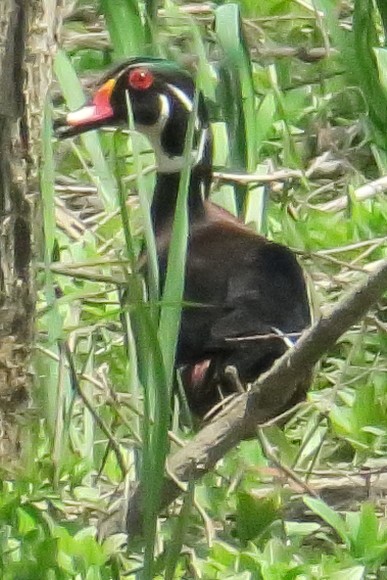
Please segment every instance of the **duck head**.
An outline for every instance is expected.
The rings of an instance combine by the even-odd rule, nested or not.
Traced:
[[[60,138],[70,137],[94,129],[106,126],[121,127],[128,126],[129,118],[128,103],[130,103],[135,129],[143,134],[148,138],[155,153],[159,173],[175,173],[182,169],[184,161],[183,153],[189,118],[194,108],[195,84],[191,76],[175,64],[162,59],[150,58],[135,58],[121,64],[106,74],[99,82],[89,102],[78,110],[68,113],[65,119],[55,123],[56,135]],[[192,165],[200,164],[211,156],[211,138],[207,111],[201,93],[198,105],[192,154]]]

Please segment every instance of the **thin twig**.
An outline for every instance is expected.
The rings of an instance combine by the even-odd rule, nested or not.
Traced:
[[[360,187],[353,192],[353,197],[358,201],[362,201],[376,196],[387,191],[387,176],[384,176],[376,180]],[[319,204],[312,206],[315,209],[325,212],[337,212],[346,208],[350,202],[349,196],[343,196],[328,202]]]
[[[218,179],[219,181],[245,184],[258,183],[264,184],[274,182],[282,182],[291,179],[303,179],[303,172],[299,170],[286,169],[283,169],[267,174],[235,173],[218,171],[214,171],[213,175],[214,179]]]
[[[260,442],[262,448],[267,458],[269,458],[274,465],[281,471],[290,479],[295,482],[297,486],[308,494],[318,499],[318,495],[289,467],[281,463],[281,462],[276,456],[273,447],[265,436],[263,431],[260,427],[257,431],[257,435]]]
[[[74,366],[73,357],[69,347],[67,343],[65,343],[65,347],[67,362],[68,362],[72,385],[75,390],[92,416],[96,423],[107,438],[112,449],[116,456],[118,464],[121,470],[123,476],[125,476],[128,470],[127,466],[119,445],[110,429],[96,412],[93,405],[83,391],[80,386],[78,379],[77,373]]]

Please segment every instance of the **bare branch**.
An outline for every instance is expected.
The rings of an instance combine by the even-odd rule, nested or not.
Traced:
[[[252,183],[263,184],[275,182],[284,182],[293,179],[302,179],[304,175],[302,171],[285,168],[268,174],[234,173],[227,171],[223,172],[219,171],[214,171],[213,176],[220,181],[227,183],[233,183],[250,184]]]
[[[354,193],[354,198],[358,201],[362,201],[368,199],[385,192],[387,189],[387,176],[384,176],[374,181],[366,184],[358,188]],[[337,212],[343,210],[348,206],[349,200],[349,196],[342,196],[331,201],[314,206],[314,208],[325,212]]]
[[[384,260],[376,271],[369,275],[366,281],[356,287],[349,296],[342,299],[329,315],[321,319],[308,331],[301,338],[297,344],[275,363],[273,367],[258,380],[250,392],[238,396],[208,425],[203,428],[192,441],[168,459],[168,471],[174,474],[175,481],[166,477],[162,493],[160,509],[165,508],[182,493],[181,487],[175,482],[187,482],[197,480],[214,467],[217,462],[243,439],[254,435],[258,426],[273,418],[284,410],[292,399],[301,377],[309,374],[317,362],[336,342],[344,332],[361,319],[387,289],[387,260]],[[141,533],[142,521],[142,489],[140,483],[132,492],[125,510],[123,504],[101,524],[101,534],[106,535],[127,529],[130,537]],[[126,524],[123,517],[127,511]]]

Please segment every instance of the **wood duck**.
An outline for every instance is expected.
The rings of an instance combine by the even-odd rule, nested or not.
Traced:
[[[235,381],[230,379],[229,369],[234,368],[241,384],[246,385],[268,369],[292,344],[303,330],[310,325],[310,312],[303,273],[293,253],[287,248],[256,234],[228,212],[207,200],[211,181],[212,152],[210,127],[204,100],[200,95],[196,122],[188,200],[189,218],[189,236],[186,263],[184,301],[201,307],[187,306],[183,308],[175,367],[180,370],[189,406],[195,415],[202,417],[226,395],[235,392]],[[59,137],[67,137],[100,127],[127,125],[128,117],[127,103],[129,98],[136,129],[146,136],[154,149],[157,163],[157,176],[151,211],[156,240],[161,285],[165,279],[172,224],[182,168],[184,164],[183,150],[189,117],[193,109],[195,85],[191,75],[164,59],[134,58],[111,70],[100,82],[90,102],[77,111],[69,113],[65,121],[57,124],[56,130]],[[301,379],[291,405],[304,398],[309,382]]]

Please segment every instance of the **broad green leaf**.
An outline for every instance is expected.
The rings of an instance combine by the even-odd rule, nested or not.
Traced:
[[[340,537],[345,544],[349,545],[348,533],[346,529],[345,523],[341,516],[335,511],[331,508],[322,500],[310,497],[304,497],[303,500],[306,505],[316,514],[320,517],[333,528]]]
[[[352,566],[354,567],[346,568],[337,572],[332,573],[329,580],[364,580],[366,571],[365,567],[361,566]]]
[[[251,494],[244,492],[239,492],[237,498],[237,512],[236,516],[237,532],[238,537],[244,542],[251,540],[264,533],[268,526],[274,522],[279,517],[278,506],[278,500],[276,496],[271,496],[264,498],[256,498]]]

